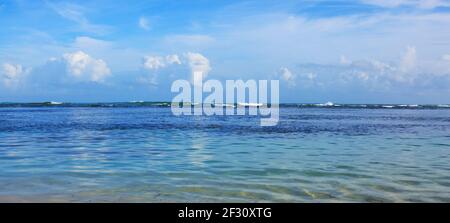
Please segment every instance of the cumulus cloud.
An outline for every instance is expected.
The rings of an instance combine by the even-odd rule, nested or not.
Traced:
[[[357,72],[356,75],[356,77],[360,79],[360,80],[367,81],[369,80],[369,74],[365,72]]]
[[[25,69],[19,64],[14,64],[4,63],[1,70],[1,80],[4,86],[10,88],[16,87],[23,79],[26,74],[30,71],[29,69]]]
[[[145,30],[149,30],[150,28],[150,24],[148,19],[144,17],[140,17],[139,20],[138,25],[139,23],[139,27]]]
[[[156,56],[148,56],[144,57],[144,61],[143,64],[144,68],[151,70],[156,70],[160,68],[165,67],[166,65],[162,57]]]
[[[187,52],[189,53],[185,53],[180,57],[179,55],[175,54],[165,56],[145,56],[143,59],[143,67],[147,70],[152,71],[151,76],[145,79],[150,78],[152,84],[156,84],[156,74],[155,72],[164,68],[168,68],[174,65],[183,65],[190,70],[192,82],[197,77],[199,77],[195,75],[200,75],[204,78],[206,77],[211,69],[210,63],[208,58],[203,55],[199,53]]]
[[[186,58],[192,74],[192,78],[194,81],[196,75],[200,75],[201,74],[205,79],[211,69],[209,60],[206,57],[199,53],[195,53],[189,52],[185,54]]]
[[[150,73],[146,76],[142,76],[137,79],[138,83],[145,84],[158,85],[158,74],[161,69],[171,67],[169,66],[176,65],[181,65],[182,63],[179,56],[176,54],[171,54],[173,55],[161,56],[145,56],[143,59],[143,63],[142,65],[144,69],[150,71]]]
[[[143,66],[145,69],[152,70],[157,70],[173,64],[181,64],[181,62],[178,55],[174,54],[172,55],[167,55],[166,57],[156,56],[145,56],[143,60]]]
[[[341,55],[340,59],[340,63],[344,65],[348,65],[351,64],[351,61],[346,57],[342,55]]]
[[[450,85],[450,58],[446,57],[449,55],[443,55],[441,60],[417,60],[417,52],[415,47],[409,46],[406,49],[403,55],[399,58],[397,62],[391,62],[389,63],[376,60],[370,60],[350,61],[346,64],[344,64],[344,71],[340,73],[340,77],[345,82],[349,82],[355,79],[359,80],[376,88],[394,86],[410,87],[421,86],[425,84],[430,87],[437,86],[441,86],[445,82]]]
[[[63,59],[66,64],[66,68],[69,75],[74,77],[80,80],[86,80],[96,82],[102,82],[105,78],[111,74],[111,72],[106,62],[101,59],[96,59],[90,56],[82,51],[78,51],[73,53],[67,53],[63,55]]]
[[[188,64],[191,70],[191,80],[194,85],[200,85],[200,82],[207,77],[208,74],[211,69],[209,60],[206,57],[199,53],[195,53],[189,52],[185,54],[185,56],[188,62]]]
[[[77,52],[67,53],[59,57],[50,57],[45,64],[35,66],[33,69],[24,67],[19,64],[4,63],[0,68],[0,84],[8,88],[15,88],[20,86],[26,89],[64,89],[73,84],[92,82],[97,83],[103,83],[107,77],[111,75],[111,71],[106,62],[101,59],[94,58],[82,51],[75,51]]]
[[[301,76],[311,81],[313,81],[317,78],[317,74],[313,73],[308,73],[304,74]]]
[[[341,75],[346,82],[351,81],[354,79],[366,82],[379,82],[380,85],[388,83],[397,82],[405,84],[414,82],[420,72],[418,68],[418,64],[416,48],[409,45],[397,62],[385,62],[374,59],[352,61],[341,55],[340,64],[346,68],[344,75]]]
[[[167,55],[166,58],[166,62],[169,64],[181,64],[181,62],[179,56],[175,54],[171,55]]]
[[[289,86],[294,86],[296,85],[295,80],[295,76],[288,68],[284,67],[282,67],[281,69],[280,67],[279,74],[280,78],[288,83]]]
[[[371,58],[362,60],[352,60],[344,56],[340,58],[339,63],[301,63],[287,69],[281,68],[277,73],[280,80],[286,81],[291,80],[295,77],[295,90],[299,92],[303,91],[314,92],[318,94],[333,95],[333,93],[340,94],[359,92],[361,95],[372,96],[373,93],[387,95],[391,96],[406,93],[420,97],[428,92],[440,92],[443,98],[448,92],[448,86],[450,86],[450,55],[446,54],[434,59],[424,59],[421,55],[421,48],[414,46],[404,48],[400,55],[392,60]]]
[[[339,78],[332,81],[339,81],[346,84],[353,83],[356,81],[359,81],[366,85],[370,85],[376,87],[384,85],[388,82],[394,81],[399,82],[404,82],[404,73],[398,71],[398,65],[394,65],[384,62],[371,59],[373,60],[366,60],[350,61],[346,64],[342,64],[343,70],[339,74]]]
[[[408,46],[404,55],[402,58],[400,65],[400,71],[405,72],[409,72],[413,70],[415,68],[416,64],[416,51],[415,47],[412,47]]]

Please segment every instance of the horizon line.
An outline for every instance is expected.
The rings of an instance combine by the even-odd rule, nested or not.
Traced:
[[[4,101],[0,101],[0,104],[51,104],[55,105],[72,104],[94,104],[129,103],[133,103],[137,104],[142,103],[173,103],[170,101],[149,101],[137,100],[135,101],[107,101],[85,102],[81,102],[59,101],[30,101],[26,102]],[[314,105],[331,103],[334,105],[420,105],[450,105],[450,102],[446,103],[343,103],[327,101],[328,102],[281,102],[277,104],[295,104]],[[225,102],[219,104],[230,104]],[[183,102],[186,103],[194,103],[192,102]],[[203,104],[210,104],[208,103],[200,103]],[[233,104],[239,103],[238,101]],[[246,102],[241,102],[244,103]],[[267,103],[270,104],[272,103]]]

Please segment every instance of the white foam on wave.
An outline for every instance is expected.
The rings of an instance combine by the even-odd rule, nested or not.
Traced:
[[[322,106],[329,107],[334,106],[334,103],[332,102],[327,102],[323,104],[315,104],[318,106]]]
[[[401,105],[397,105],[398,107],[407,108],[405,107],[414,108],[421,107],[417,104],[402,104]]]
[[[214,104],[214,106],[221,107],[233,107],[234,109],[235,106],[231,104]]]
[[[263,104],[261,103],[238,103],[238,106],[243,106],[252,107],[256,107],[263,106]]]

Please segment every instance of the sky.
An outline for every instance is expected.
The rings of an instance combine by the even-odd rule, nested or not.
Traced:
[[[280,80],[280,102],[319,103],[330,101],[337,103],[390,103],[435,104],[450,103],[450,0],[343,0],[267,1],[262,0],[246,1],[151,1],[106,1],[0,0],[0,102],[29,102],[52,101],[75,102],[169,101],[176,95],[169,90],[173,81],[179,79],[191,80],[195,71],[204,71],[205,79],[230,80]]]

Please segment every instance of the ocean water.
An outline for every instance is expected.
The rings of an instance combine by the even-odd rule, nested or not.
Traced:
[[[0,109],[0,202],[224,202],[450,202],[450,109],[444,107],[362,106],[323,107],[299,105],[281,106],[279,125],[272,127],[259,127],[259,116],[174,116],[165,104],[136,106],[103,104],[99,106],[87,105],[58,106],[3,104]]]

